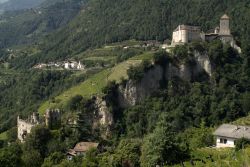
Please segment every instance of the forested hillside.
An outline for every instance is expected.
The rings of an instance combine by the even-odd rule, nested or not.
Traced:
[[[80,12],[79,5],[85,1],[76,0],[73,0],[62,3],[57,3],[49,8],[41,9],[43,14],[39,16],[39,10],[31,11],[15,16],[13,22],[5,22],[0,25],[3,32],[0,39],[2,47],[8,46],[26,41],[32,41],[43,32],[48,32],[64,25],[70,20],[70,23],[65,27],[50,35],[44,40],[40,46],[43,52],[35,56],[18,60],[19,64],[27,64],[27,62],[35,62],[53,60],[60,58],[70,57],[83,51],[90,47],[100,46],[106,43],[121,41],[128,39],[151,40],[156,40],[163,41],[171,38],[172,31],[180,24],[200,25],[204,31],[210,30],[219,24],[219,18],[226,12],[231,18],[231,26],[232,32],[236,38],[237,42],[243,47],[248,41],[250,17],[249,11],[250,5],[248,0],[241,1],[227,0],[222,1],[212,0],[197,1],[193,0],[183,2],[181,1],[154,0],[125,1],[121,0],[117,1],[110,0],[106,1],[89,1],[84,8]],[[7,32],[3,31],[5,29],[8,28]],[[49,4],[47,1],[45,4]]]
[[[32,44],[42,39],[46,35],[51,32],[57,29],[66,25],[79,11],[84,5],[85,0],[77,0],[61,1],[54,1],[56,2],[45,1],[40,7],[23,10],[11,11],[6,12],[0,16],[0,48],[4,48],[9,47],[15,45]]]
[[[44,44],[43,48],[44,54],[40,55],[46,58],[66,57],[84,50],[90,47],[100,46],[100,45],[111,42],[120,41],[133,38],[133,39],[148,40],[153,39],[162,41],[166,39],[170,39],[173,29],[177,27],[178,24],[183,24],[200,25],[205,32],[219,24],[219,19],[225,11],[231,18],[232,33],[235,35],[237,40],[244,46],[249,40],[250,8],[250,0],[242,0],[238,1],[234,0],[225,0],[221,1],[215,0],[205,0],[201,1],[193,0],[186,1],[178,0],[125,0],[109,0],[105,1],[97,0],[95,1],[90,1],[87,8],[81,12],[75,19],[71,21],[69,25],[56,33],[50,35]]]

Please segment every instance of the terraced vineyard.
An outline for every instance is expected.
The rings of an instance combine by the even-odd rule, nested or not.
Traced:
[[[60,95],[56,97],[52,100],[47,101],[41,105],[39,109],[38,110],[40,114],[43,114],[47,108],[64,108],[67,103],[70,99],[76,95],[81,95],[84,97],[89,98],[94,95],[101,94],[103,88],[107,85],[108,81],[113,81],[113,80],[118,82],[123,78],[128,78],[127,74],[127,70],[130,66],[134,66],[138,65],[144,60],[148,60],[152,59],[153,53],[154,52],[146,52],[146,53],[136,56],[130,59],[115,66],[116,67],[106,69],[90,77],[90,78],[76,86],[71,88]]]

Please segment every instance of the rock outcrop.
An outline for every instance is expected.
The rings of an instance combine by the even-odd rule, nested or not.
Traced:
[[[196,62],[196,71],[200,71],[199,72],[203,70],[211,77],[212,73],[212,64],[209,58],[208,53],[205,52],[201,54],[201,53],[196,51],[195,50],[194,55]]]
[[[160,88],[160,82],[163,80],[169,80],[174,77],[178,77],[183,80],[190,81],[194,79],[192,78],[198,77],[200,73],[205,72],[206,72],[208,76],[212,76],[212,64],[207,53],[200,53],[196,51],[195,53],[194,51],[194,59],[195,63],[193,64],[184,63],[177,65],[175,65],[171,63],[169,63],[165,66],[155,65],[145,73],[143,78],[139,81],[135,81],[129,80],[128,81],[124,87],[122,86],[119,87],[119,98],[120,106],[125,108],[129,106],[132,106],[143,100],[145,97],[149,96]]]
[[[201,73],[206,72],[208,76],[212,76],[212,65],[207,53],[194,52],[194,58],[192,63],[186,63],[174,64],[170,62],[163,66],[161,65],[155,64],[146,71],[143,76],[139,81],[129,80],[124,84],[119,85],[117,92],[118,94],[118,103],[119,107],[124,108],[135,105],[144,100],[148,96],[152,95],[155,92],[161,88],[162,84],[167,84],[167,82],[163,82],[170,80],[175,77],[178,77],[183,80],[191,81]],[[101,133],[102,137],[107,138],[111,133],[110,129],[114,123],[113,113],[109,111],[109,109],[105,97],[101,98],[96,98],[95,101],[96,115],[94,123],[97,128],[101,129]]]
[[[99,97],[98,96],[95,100],[96,116],[93,127],[95,129],[101,129],[101,135],[103,138],[107,138],[111,133],[110,128],[113,124],[114,122],[113,118],[113,114],[109,111],[107,104],[105,100]]]

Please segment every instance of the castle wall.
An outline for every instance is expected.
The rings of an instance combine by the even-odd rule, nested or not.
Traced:
[[[46,110],[45,119],[45,123],[47,127],[51,128],[56,127],[60,124],[61,118],[60,110],[58,109],[48,109]]]
[[[180,25],[179,25],[175,31],[173,33],[172,40],[172,44],[181,43],[186,43],[194,41],[198,41],[201,40],[201,32],[199,28],[190,26]]]
[[[222,35],[231,35],[229,21],[229,19],[221,19],[220,22],[220,29],[219,34]]]
[[[27,134],[31,133],[32,126],[33,127],[36,125],[31,123],[24,121],[26,120],[23,120],[18,117],[17,119],[18,135],[18,139],[22,142],[23,142],[25,138],[27,135]]]

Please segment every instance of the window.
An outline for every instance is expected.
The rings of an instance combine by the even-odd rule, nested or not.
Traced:
[[[227,139],[220,138],[220,143],[226,144],[227,143]]]

